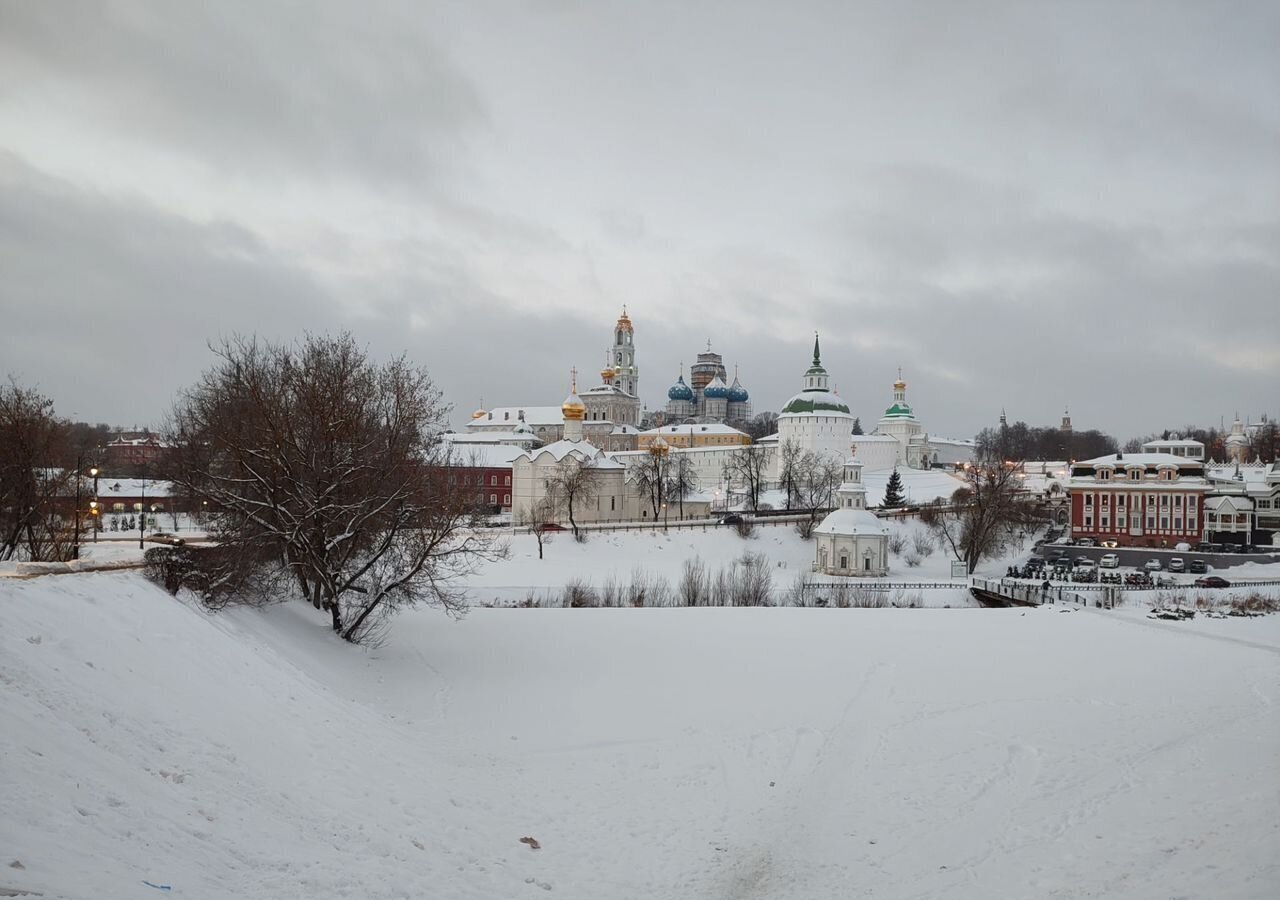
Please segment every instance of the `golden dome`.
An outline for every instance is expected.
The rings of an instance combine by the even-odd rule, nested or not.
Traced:
[[[905,390],[907,385],[900,377],[894,384],[893,386],[895,390]]]
[[[633,331],[632,323],[624,305],[622,313],[617,321],[616,328],[629,332]]]
[[[601,370],[601,378],[605,384],[610,384],[616,375],[616,371],[611,366],[607,366]]]
[[[474,420],[482,418],[487,415],[487,411],[481,408],[473,412],[471,418]]]
[[[575,420],[580,421],[584,419],[586,410],[585,406],[576,393],[571,393],[565,400],[562,406],[562,412],[564,420]]]
[[[571,374],[571,390],[562,405],[562,414],[564,419],[568,421],[580,421],[585,418],[586,406],[576,392],[576,369],[572,369]]]

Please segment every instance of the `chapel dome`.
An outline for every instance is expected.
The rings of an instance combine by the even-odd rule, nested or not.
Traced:
[[[727,397],[730,402],[739,403],[743,403],[749,401],[749,395],[747,391],[741,384],[736,375],[733,384],[729,387]]]
[[[781,411],[782,414],[814,414],[831,413],[850,414],[849,408],[839,396],[833,393],[826,391],[807,390],[793,396],[784,406]]]
[[[683,375],[681,375],[675,384],[670,387],[668,391],[668,399],[676,401],[694,401],[694,395],[692,390],[683,379]]]
[[[704,398],[715,399],[727,399],[729,392],[729,388],[717,374],[707,385],[703,392]]]

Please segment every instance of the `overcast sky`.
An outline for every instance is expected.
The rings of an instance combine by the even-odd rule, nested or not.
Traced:
[[[708,339],[741,374],[757,410],[776,409],[799,387],[816,329],[835,385],[867,425],[879,417],[901,365],[917,412],[932,433],[967,437],[1000,415],[1050,425],[1069,404],[1077,428],[1099,427],[1121,437],[1240,414],[1280,414],[1280,11],[1278,3],[1009,3],[493,2],[91,2],[0,0],[0,371],[44,390],[65,416],[124,425],[158,424],[175,391],[210,363],[207,341],[236,331],[289,339],[304,330],[350,330],[380,357],[404,352],[429,368],[464,422],[474,406],[558,404],[575,364],[594,385],[622,304],[634,318],[642,399],[652,409]]]

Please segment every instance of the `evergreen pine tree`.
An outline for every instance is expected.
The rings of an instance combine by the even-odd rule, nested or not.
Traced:
[[[860,419],[856,417],[852,427],[852,435],[863,435],[864,433],[863,427],[861,426]]]
[[[888,509],[901,508],[905,503],[905,499],[901,477],[896,466],[895,466],[887,483],[882,507]]]

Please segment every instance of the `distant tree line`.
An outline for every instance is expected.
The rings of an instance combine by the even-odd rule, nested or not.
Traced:
[[[976,437],[976,455],[980,458],[997,458],[1014,461],[1041,460],[1071,460],[1088,459],[1116,452],[1119,448],[1115,439],[1103,432],[1094,429],[1083,431],[1067,431],[1054,427],[1035,427],[1020,421],[1007,425],[998,425],[982,429]]]

